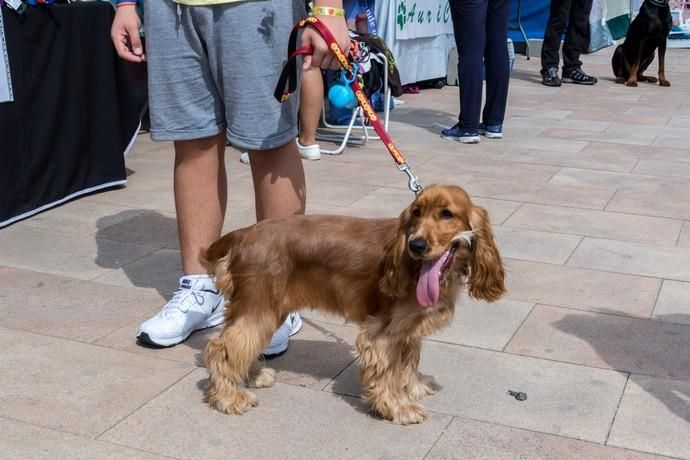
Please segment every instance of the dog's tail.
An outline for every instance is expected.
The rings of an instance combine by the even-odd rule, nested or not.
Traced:
[[[209,248],[200,250],[199,261],[206,269],[208,274],[215,276],[216,286],[228,299],[233,287],[233,282],[230,270],[230,263],[232,254],[233,242],[232,234],[228,234],[215,242]]]

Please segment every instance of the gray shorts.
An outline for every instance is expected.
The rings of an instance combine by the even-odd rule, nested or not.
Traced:
[[[151,0],[145,2],[145,25],[148,66],[149,100],[152,139],[159,141],[192,140],[213,136],[227,129],[229,141],[236,147],[252,150],[270,149],[284,145],[297,136],[297,94],[281,105],[274,99],[273,92],[287,55],[287,41],[293,25],[306,14],[303,0],[255,0],[208,6],[193,6],[179,5],[169,0]]]

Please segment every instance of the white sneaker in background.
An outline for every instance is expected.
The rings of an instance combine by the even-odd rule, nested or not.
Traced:
[[[296,142],[300,155],[303,159],[312,160],[319,160],[321,157],[320,144],[313,144],[306,146],[300,144],[299,140],[296,140]]]
[[[289,337],[295,334],[301,330],[303,324],[299,313],[295,312],[290,314],[286,320],[274,334],[268,347],[263,351],[262,356],[266,359],[271,359],[281,355],[288,349]]]
[[[207,275],[193,275],[180,278],[178,288],[171,299],[158,314],[141,324],[138,329],[137,340],[144,344],[157,347],[169,347],[180,343],[187,339],[193,331],[217,326],[223,322],[225,309],[223,295],[217,290],[213,278]]]

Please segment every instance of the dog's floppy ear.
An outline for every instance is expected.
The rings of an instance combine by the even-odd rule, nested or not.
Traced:
[[[470,217],[470,222],[473,233],[473,252],[471,262],[471,269],[468,286],[469,295],[474,298],[492,302],[498,300],[506,291],[504,283],[505,272],[500,255],[497,248],[491,224],[486,210],[480,207],[473,206]]]
[[[402,298],[407,294],[410,282],[410,268],[409,257],[407,253],[407,230],[411,214],[412,204],[401,213],[399,218],[399,222],[395,237],[388,242],[384,250],[384,256],[382,269],[383,271],[381,280],[379,282],[379,288],[385,294],[392,297]]]

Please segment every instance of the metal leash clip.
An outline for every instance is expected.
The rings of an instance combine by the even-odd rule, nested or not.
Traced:
[[[408,178],[408,186],[409,190],[416,194],[416,195],[420,193],[423,189],[422,185],[420,184],[418,179],[408,164],[405,162],[398,166],[399,170],[407,174]]]

